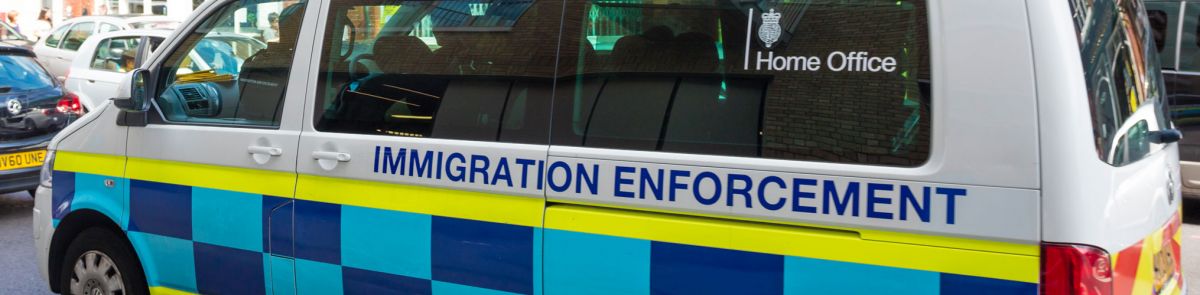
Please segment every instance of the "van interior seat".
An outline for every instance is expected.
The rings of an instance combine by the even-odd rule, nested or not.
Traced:
[[[305,5],[290,5],[280,14],[279,27],[279,41],[257,52],[245,61],[237,79],[240,90],[237,105],[233,117],[256,122],[280,122],[282,113],[283,98],[288,80],[303,14]]]

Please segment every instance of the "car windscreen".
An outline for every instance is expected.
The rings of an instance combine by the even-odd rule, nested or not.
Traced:
[[[37,63],[33,58],[27,56],[13,55],[0,55],[0,93],[4,93],[16,91],[33,90],[45,88],[53,86],[53,79]]]

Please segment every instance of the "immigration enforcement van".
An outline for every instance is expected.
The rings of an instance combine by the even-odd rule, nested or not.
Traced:
[[[61,293],[353,294],[1184,294],[1180,263],[1180,185],[1177,142],[1181,138],[1166,111],[1163,78],[1141,0],[886,0],[737,1],[715,0],[495,0],[491,1],[323,0],[209,0],[130,76],[117,97],[60,133],[50,146],[34,213],[39,266],[52,290]],[[201,46],[231,33],[262,40],[266,47]],[[206,69],[194,68],[193,53],[219,60]]]

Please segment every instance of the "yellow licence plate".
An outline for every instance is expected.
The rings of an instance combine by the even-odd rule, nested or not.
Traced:
[[[0,170],[7,170],[30,167],[41,166],[46,156],[46,150],[35,151],[7,154],[0,154]]]

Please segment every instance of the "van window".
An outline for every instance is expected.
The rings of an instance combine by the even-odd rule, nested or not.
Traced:
[[[556,95],[552,144],[573,146],[895,166],[918,166],[929,158],[930,132],[930,75],[926,1],[804,1],[774,4],[756,1],[627,1],[591,0],[567,8],[560,74]]]
[[[92,35],[95,23],[91,22],[81,22],[73,26],[67,34],[63,43],[63,49],[72,51],[76,51],[88,37]]]
[[[1136,161],[1153,152],[1149,144],[1149,132],[1169,127],[1170,122],[1166,118],[1162,78],[1153,31],[1145,25],[1145,11],[1134,1],[1096,0],[1083,10],[1086,19],[1079,24],[1080,47],[1092,116],[1095,146],[1100,159],[1110,164],[1118,166]]]
[[[1146,2],[1149,23],[1150,27],[1153,31],[1153,36],[1156,50],[1159,54],[1160,62],[1164,67],[1164,69],[1175,69],[1176,65],[1175,60],[1175,56],[1177,44],[1180,4],[1171,2]]]
[[[130,37],[121,37],[105,39],[100,42],[93,56],[90,69],[122,73],[130,71],[138,66],[135,62],[137,52],[141,37],[136,36]]]
[[[276,127],[280,124],[285,94],[304,11],[305,2],[281,1],[239,1],[225,7],[217,13],[208,17],[195,31],[188,34],[181,47],[174,49],[161,71],[163,76],[160,92],[155,101],[165,120],[169,122]],[[265,21],[268,13],[279,13],[278,29],[280,38],[277,42],[265,43],[260,41],[263,31],[274,29]]]
[[[358,0],[333,2],[325,35],[317,113],[316,129],[321,131],[411,137],[421,137],[526,143],[543,143],[547,141],[550,102],[561,7],[561,1],[387,1]]]

